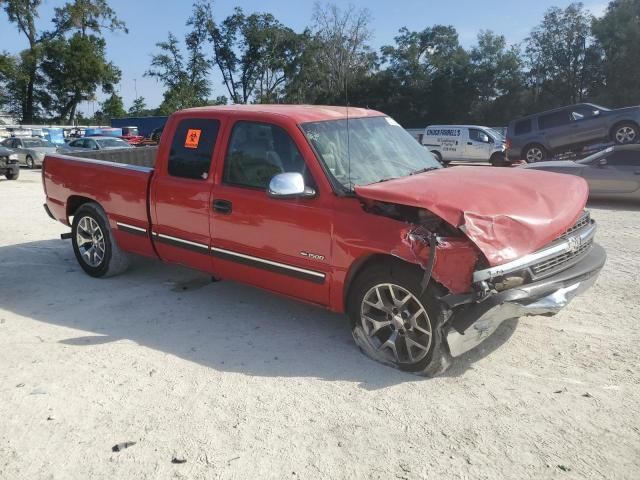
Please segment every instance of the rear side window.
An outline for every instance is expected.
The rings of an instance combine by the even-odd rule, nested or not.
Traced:
[[[531,133],[532,129],[532,123],[531,119],[526,119],[528,120],[523,120],[516,123],[514,129],[514,134],[517,135],[522,135],[526,134]]]
[[[210,168],[220,124],[218,120],[208,119],[185,119],[179,123],[174,136],[169,156],[168,167],[168,173],[172,176],[193,179],[199,179],[204,180],[208,178]]]
[[[544,129],[553,128],[568,124],[570,123],[570,117],[567,111],[561,111],[560,112],[550,113],[552,114],[543,115],[538,118],[538,124],[540,129]]]

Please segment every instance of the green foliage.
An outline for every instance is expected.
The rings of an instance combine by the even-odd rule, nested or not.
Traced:
[[[120,71],[110,62],[106,62],[105,57],[106,42],[102,38],[91,35],[83,36],[81,32],[76,32],[70,38],[60,37],[47,42],[41,68],[46,80],[48,90],[51,98],[49,108],[58,119],[73,122],[78,104],[93,97],[100,86],[105,93],[112,93],[115,85],[120,81]]]
[[[128,114],[136,116],[141,116],[147,109],[145,98],[140,96],[140,97],[135,98],[132,105],[129,109]]]
[[[117,94],[114,91],[102,104],[102,112],[107,119],[120,118],[126,116],[126,112],[124,108],[123,99]]]
[[[596,46],[600,55],[598,59],[601,63],[601,75],[594,86],[595,96],[599,101],[616,107],[640,103],[640,54],[638,48],[640,44],[640,0],[618,0],[610,2],[604,17],[594,20],[593,30]]]

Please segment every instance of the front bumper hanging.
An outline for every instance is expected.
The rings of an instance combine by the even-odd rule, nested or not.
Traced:
[[[491,294],[479,302],[463,304],[455,308],[450,320],[450,328],[446,336],[450,351],[452,356],[458,356],[475,347],[495,331],[502,322],[508,319],[534,315],[554,315],[567,305],[574,297],[582,293],[593,285],[606,260],[606,252],[602,247],[594,243],[587,254],[575,265],[552,276],[539,281],[500,292]],[[446,297],[442,300],[447,301]]]

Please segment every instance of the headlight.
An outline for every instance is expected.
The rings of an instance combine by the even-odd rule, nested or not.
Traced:
[[[8,157],[9,160],[18,160],[18,155],[15,153],[11,154]]]

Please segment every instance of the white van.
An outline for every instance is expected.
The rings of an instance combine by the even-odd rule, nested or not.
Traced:
[[[488,162],[495,166],[502,166],[506,164],[506,158],[505,154],[506,148],[504,138],[500,132],[488,127],[472,125],[433,125],[427,127],[422,138],[422,145],[430,150],[442,164],[446,164],[452,161],[473,162]]]

